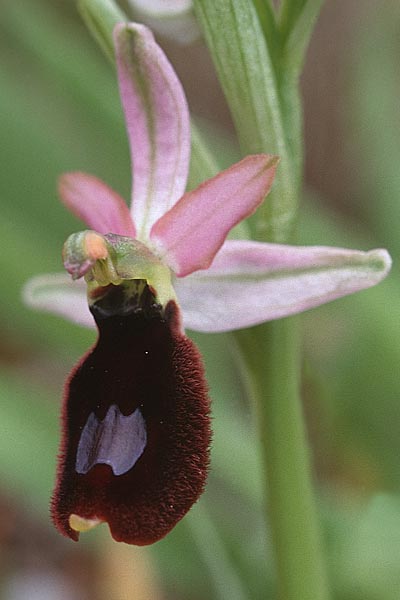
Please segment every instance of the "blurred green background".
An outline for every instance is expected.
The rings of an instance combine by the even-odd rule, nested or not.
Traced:
[[[274,572],[269,544],[263,539],[261,482],[257,440],[250,407],[239,379],[228,335],[193,335],[205,358],[213,402],[214,437],[210,480],[205,496],[167,538],[145,550],[111,543],[106,528],[83,536],[78,546],[60,537],[49,522],[48,501],[53,484],[63,382],[73,365],[95,339],[95,334],[53,316],[31,312],[21,302],[21,287],[30,276],[62,269],[60,251],[66,237],[83,226],[60,205],[56,193],[57,176],[70,169],[95,173],[129,199],[130,173],[128,150],[114,72],[79,20],[73,0],[2,0],[0,27],[0,187],[1,202],[0,387],[0,598],[7,600],[145,600],[249,600],[274,599]],[[400,113],[399,109],[400,5],[395,2],[327,0],[313,39],[303,79],[305,109],[306,183],[299,232],[301,243],[344,245],[357,248],[387,247],[396,261],[391,276],[380,286],[305,314],[302,319],[304,334],[304,401],[314,458],[317,487],[332,586],[337,600],[398,600],[400,596],[400,307],[400,287],[396,259],[400,254]],[[193,112],[200,116],[223,166],[232,162],[237,154],[228,114],[202,40],[188,48],[160,39],[183,81]]]

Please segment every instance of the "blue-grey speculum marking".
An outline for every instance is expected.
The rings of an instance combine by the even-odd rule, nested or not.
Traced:
[[[116,405],[112,404],[101,422],[94,413],[90,414],[81,435],[77,450],[76,465],[76,471],[81,474],[86,474],[95,464],[105,464],[110,465],[115,476],[121,475],[129,471],[141,456],[146,446],[147,438],[145,421],[138,407],[130,416],[124,416]]]

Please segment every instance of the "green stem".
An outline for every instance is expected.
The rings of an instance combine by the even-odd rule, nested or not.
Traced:
[[[259,431],[262,442],[268,500],[267,507],[278,573],[278,584],[282,600],[327,600],[328,596],[320,547],[318,523],[312,491],[309,456],[300,399],[300,356],[297,328],[294,319],[262,325],[236,334],[250,369],[250,386],[258,408]],[[279,49],[271,38],[265,44],[264,31],[268,34],[276,28],[272,11],[266,9],[269,3],[251,2],[244,0],[195,0],[194,4],[218,73],[237,131],[244,153],[261,152],[274,152],[282,156],[274,189],[267,201],[256,213],[254,233],[258,240],[277,242],[291,242],[298,203],[302,165],[302,124],[297,71],[276,69],[276,60],[281,68],[284,56],[276,56]],[[297,0],[290,3],[290,24],[307,0]]]
[[[237,334],[249,371],[248,385],[255,403],[266,476],[267,514],[277,568],[279,597],[283,600],[327,600],[329,597],[325,575],[317,512],[313,495],[309,448],[306,435],[299,391],[300,384],[299,335],[297,318],[271,322]]]

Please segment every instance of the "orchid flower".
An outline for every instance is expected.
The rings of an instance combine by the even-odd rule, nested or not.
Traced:
[[[203,492],[208,468],[210,437],[209,402],[201,358],[192,341],[185,334],[184,327],[207,332],[229,331],[297,313],[377,283],[389,270],[390,260],[385,250],[365,252],[324,247],[299,247],[225,238],[232,227],[255,211],[270,190],[278,160],[274,155],[251,155],[186,194],[190,147],[189,114],[183,90],[169,62],[145,25],[122,23],[115,27],[114,36],[120,90],[130,145],[133,175],[132,203],[130,211],[121,197],[96,177],[75,171],[61,177],[59,190],[63,203],[91,229],[70,236],[63,249],[64,265],[72,277],[56,274],[36,277],[27,284],[24,297],[29,305],[56,313],[83,325],[98,325],[98,341],[74,369],[65,388],[63,432],[57,482],[52,502],[52,518],[61,533],[77,541],[79,533],[107,521],[114,539],[143,546],[162,538],[183,516]]]

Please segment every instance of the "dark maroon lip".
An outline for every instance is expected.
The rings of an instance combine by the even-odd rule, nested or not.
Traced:
[[[80,535],[69,525],[69,515],[75,514],[86,519],[96,519],[107,522],[115,540],[141,545],[152,543],[166,535],[191,507],[204,489],[209,464],[210,428],[208,392],[200,355],[193,342],[180,332],[178,306],[171,300],[164,311],[155,301],[153,294],[147,289],[139,301],[128,297],[120,286],[114,286],[110,293],[91,306],[99,331],[98,341],[73,371],[66,386],[63,415],[63,430],[57,482],[52,501],[52,517],[60,532],[76,541]]]

